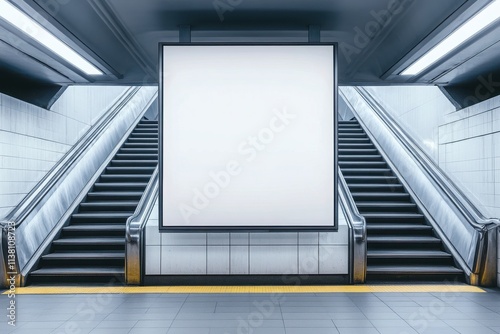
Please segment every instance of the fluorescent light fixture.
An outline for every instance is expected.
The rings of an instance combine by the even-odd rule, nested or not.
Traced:
[[[55,36],[33,19],[6,0],[0,0],[0,17],[27,35],[76,67],[88,75],[101,75],[104,73],[88,61]]]
[[[500,0],[494,0],[491,3],[449,35],[402,72],[401,75],[417,75],[434,63],[455,49],[463,43],[491,24],[499,18],[500,18]]]

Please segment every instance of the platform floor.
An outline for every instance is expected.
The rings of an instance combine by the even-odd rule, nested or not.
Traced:
[[[427,333],[446,334],[450,333],[477,334],[500,333],[500,289],[480,289],[464,285],[367,286],[363,286],[299,287],[88,287],[31,287],[16,289],[16,328],[7,324],[9,302],[8,291],[0,295],[1,320],[0,333],[116,334],[146,334],[286,334],[365,333],[392,334]]]

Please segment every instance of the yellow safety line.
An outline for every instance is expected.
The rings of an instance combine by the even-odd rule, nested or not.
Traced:
[[[152,293],[159,294],[208,294],[213,293],[222,294],[226,294],[230,293],[234,294],[243,293],[253,294],[276,293],[381,293],[385,292],[390,293],[397,293],[462,292],[484,293],[483,289],[474,286],[464,285],[341,285],[335,286],[99,286],[95,287],[57,286],[52,287],[46,286],[20,287],[15,289],[15,293],[20,295],[23,294],[148,294]],[[8,294],[9,290],[2,293]]]

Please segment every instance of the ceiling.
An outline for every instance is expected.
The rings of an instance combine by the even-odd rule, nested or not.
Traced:
[[[229,42],[281,41],[296,42],[307,42],[309,25],[320,26],[321,41],[339,42],[339,81],[340,85],[423,84],[459,85],[474,81],[480,75],[487,75],[500,69],[500,29],[498,24],[479,38],[420,76],[413,79],[396,75],[421,53],[486,4],[488,0],[219,0],[10,0],[41,22],[50,30],[99,66],[107,75],[93,78],[86,76],[25,38],[4,23],[0,22],[0,69],[37,81],[64,86],[72,83],[87,84],[139,85],[157,83],[158,42],[179,42],[179,25],[190,25],[192,42],[224,41]]]

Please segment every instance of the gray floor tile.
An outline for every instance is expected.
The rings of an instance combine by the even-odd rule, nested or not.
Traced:
[[[360,327],[356,328],[338,328],[339,333],[342,334],[380,334],[380,332],[374,328],[367,328]]]
[[[133,328],[126,334],[166,334],[168,330],[168,328]]]
[[[457,334],[460,333],[455,330],[455,329],[448,327],[440,327],[442,328],[434,327],[427,327],[429,328],[421,329],[417,329],[417,332],[420,334]]]
[[[210,330],[209,328],[170,328],[167,334],[209,334]]]
[[[401,327],[395,327],[377,328],[377,329],[380,334],[417,334],[419,333],[412,328],[408,326],[403,326]]]
[[[367,328],[374,327],[372,323],[368,320],[350,319],[341,319],[339,320],[334,320],[334,323],[337,328]]]
[[[338,329],[334,328],[320,328],[313,327],[309,328],[286,328],[286,334],[337,334],[339,333]]]
[[[455,330],[461,334],[479,334],[477,333],[484,334],[496,334],[496,332],[489,328],[481,326],[477,326],[479,327],[454,327]]]
[[[174,320],[140,320],[135,324],[134,328],[149,328],[147,327],[154,328],[169,328]]]
[[[335,326],[332,320],[297,320],[285,319],[284,322],[285,328],[302,327],[315,328],[335,328]]]
[[[96,329],[103,328],[131,328],[135,326],[137,322],[137,320],[128,320],[112,321],[108,321],[104,320],[97,325]]]

